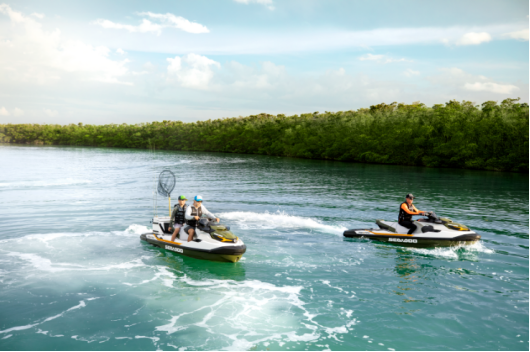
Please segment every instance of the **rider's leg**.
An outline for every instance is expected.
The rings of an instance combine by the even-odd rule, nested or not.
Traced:
[[[408,234],[412,234],[417,228],[417,226],[411,221],[402,221],[398,223],[400,224],[400,225],[409,229]]]
[[[194,228],[190,228],[188,231],[188,242],[192,241],[193,240],[194,232],[195,232]]]
[[[175,241],[176,238],[178,233],[180,230],[182,226],[180,226],[177,224],[175,224],[175,229],[172,235],[171,241]]]

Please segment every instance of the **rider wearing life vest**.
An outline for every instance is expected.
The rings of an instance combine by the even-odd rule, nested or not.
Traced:
[[[402,226],[409,229],[408,234],[412,234],[416,230],[417,226],[412,222],[412,215],[422,215],[426,212],[418,210],[412,203],[415,197],[411,194],[407,194],[405,202],[401,203],[399,214],[398,223]]]
[[[178,204],[175,206],[171,215],[170,222],[169,231],[173,228],[175,229],[172,235],[171,241],[174,241],[181,227],[185,225],[186,221],[185,217],[185,213],[188,207],[186,203],[187,198],[183,195],[178,196]],[[175,224],[172,227],[171,224]]]
[[[195,230],[196,229],[198,220],[204,215],[209,218],[215,218],[218,223],[220,219],[206,209],[202,204],[202,196],[198,195],[194,199],[194,204],[186,209],[185,217],[188,225],[183,230],[188,233],[188,242],[190,242],[193,238]]]

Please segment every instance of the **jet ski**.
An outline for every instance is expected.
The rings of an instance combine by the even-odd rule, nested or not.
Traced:
[[[409,229],[402,226],[397,222],[378,220],[375,221],[379,228],[361,229],[352,229],[344,231],[344,236],[351,238],[366,238],[383,242],[402,245],[420,247],[443,247],[474,244],[482,237],[464,225],[453,222],[450,218],[439,217],[433,212],[426,212],[424,218],[413,221],[417,228],[412,234],[408,234]]]
[[[170,222],[170,217],[153,217],[152,224],[153,231],[140,236],[141,240],[169,251],[182,255],[199,259],[224,262],[238,262],[246,251],[246,246],[241,239],[236,236],[230,231],[230,227],[207,219],[200,219],[192,241],[187,242],[188,235],[182,227],[175,241],[171,241],[172,233],[168,229]]]

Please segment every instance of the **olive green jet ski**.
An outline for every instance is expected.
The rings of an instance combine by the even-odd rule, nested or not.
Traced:
[[[408,234],[409,229],[402,226],[397,222],[378,220],[375,221],[379,228],[361,229],[352,229],[344,231],[344,236],[351,238],[366,238],[383,242],[408,246],[423,247],[444,247],[474,244],[482,237],[464,225],[454,222],[448,218],[440,218],[433,212],[426,212],[424,218],[412,222],[418,227],[412,234]]]
[[[152,222],[154,231],[140,235],[141,240],[177,254],[200,259],[224,262],[238,262],[246,251],[246,247],[242,240],[237,237],[230,231],[230,227],[205,219],[200,219],[199,221],[192,241],[187,242],[188,235],[184,230],[185,225],[180,231],[175,241],[171,241],[172,233],[168,229],[170,222],[170,217],[154,217]]]

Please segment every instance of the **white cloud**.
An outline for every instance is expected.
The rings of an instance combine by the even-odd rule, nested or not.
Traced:
[[[410,69],[405,70],[404,73],[406,76],[410,77],[420,75],[420,72],[418,71],[413,70],[409,68]]]
[[[144,33],[153,32],[160,36],[163,26],[159,24],[153,23],[147,19],[143,19],[141,24],[137,26],[129,25],[122,24],[113,22],[109,20],[101,19],[96,20],[92,23],[98,25],[104,28],[111,29],[124,29],[130,32],[135,32]]]
[[[207,27],[198,23],[190,21],[182,17],[174,15],[170,13],[162,14],[158,14],[150,12],[142,12],[137,15],[151,18],[159,23],[156,23],[144,18],[138,26],[117,23],[104,19],[99,19],[93,22],[93,24],[99,25],[104,28],[113,29],[123,29],[131,32],[146,33],[153,32],[160,36],[163,28],[175,28],[180,29],[186,32],[198,34],[199,33],[208,33],[209,31]]]
[[[186,32],[198,34],[201,33],[210,33],[207,27],[198,23],[190,21],[182,17],[174,15],[170,13],[162,14],[158,14],[150,12],[143,12],[138,15],[147,16],[160,21],[164,27],[172,27],[180,29]]]
[[[284,113],[295,112],[348,110],[353,108],[366,106],[384,101],[403,101],[403,94],[399,82],[379,81],[364,74],[351,75],[343,68],[329,70],[316,74],[293,75],[286,67],[268,61],[256,66],[248,66],[233,61],[223,65],[222,71],[212,79],[212,85],[217,99],[224,101],[244,102],[243,107],[252,106],[260,110],[254,112],[273,111]]]
[[[143,70],[141,71],[135,71],[131,72],[133,76],[137,76],[146,75],[151,73],[151,74],[155,72],[157,68],[155,65],[150,62],[147,62],[142,65]]]
[[[384,64],[396,62],[406,62],[410,61],[403,58],[399,59],[392,58],[385,55],[376,55],[368,53],[368,54],[364,55],[360,57],[359,58],[360,61],[374,61],[378,63],[382,63]]]
[[[59,113],[55,110],[47,109],[43,109],[44,113],[49,117],[56,117],[58,114]]]
[[[514,39],[524,40],[528,41],[529,39],[529,29],[523,29],[521,30],[510,32],[504,35]]]
[[[466,83],[464,86],[465,89],[473,91],[484,91],[501,94],[512,94],[520,89],[516,86],[508,84],[500,84],[492,82],[476,82],[474,83]]]
[[[273,2],[273,0],[233,0],[236,2],[248,5],[248,4],[253,3],[255,3],[263,5],[268,9],[272,11],[273,10],[275,9]]]
[[[456,93],[464,94],[465,91],[478,92],[484,92],[508,95],[520,90],[520,88],[511,84],[495,82],[487,77],[480,75],[474,75],[466,72],[458,68],[444,68],[440,69],[441,74],[433,76],[427,78],[430,82],[436,85],[451,87],[454,91]]]
[[[491,35],[489,33],[485,32],[475,33],[477,32],[470,32],[465,34],[455,43],[458,45],[477,45],[482,43],[491,41],[492,39]]]
[[[18,108],[14,108],[11,114],[5,107],[1,107],[0,110],[0,116],[12,116],[10,115],[16,116],[20,116],[24,115],[24,111],[23,110]]]
[[[379,61],[384,59],[384,55],[374,55],[369,53],[359,58],[360,61]]]
[[[210,82],[214,75],[212,68],[213,67],[221,68],[219,63],[204,56],[192,53],[182,57],[177,56],[174,58],[168,58],[167,60],[169,64],[167,68],[168,75],[171,77],[175,77],[182,86],[190,88],[207,89]]]
[[[262,91],[267,90],[271,91],[275,90],[282,91],[284,86],[289,85],[289,78],[285,66],[277,65],[270,61],[262,62],[259,68],[247,66],[234,61],[226,64],[224,76],[220,79],[219,86],[234,90],[237,92],[245,91],[245,92],[254,90]]]
[[[149,61],[145,63],[144,62],[143,68],[147,70],[148,71],[154,71],[156,68],[156,66],[150,62]]]
[[[0,4],[0,13],[8,16],[11,21],[11,32],[4,33],[4,37],[10,39],[0,42],[1,61],[0,72],[4,70],[10,79],[41,84],[60,80],[64,73],[76,74],[79,79],[113,83],[128,84],[118,79],[129,71],[126,66],[129,60],[115,61],[108,58],[111,49],[102,46],[96,47],[77,40],[63,40],[59,28],[52,32],[43,31],[41,24],[34,19],[12,9],[9,5]]]
[[[44,14],[36,13],[32,13],[31,16],[33,16],[39,19],[43,19],[45,16]]]
[[[125,55],[126,53],[123,49],[119,48],[117,50],[116,48],[116,53],[121,55]]]

